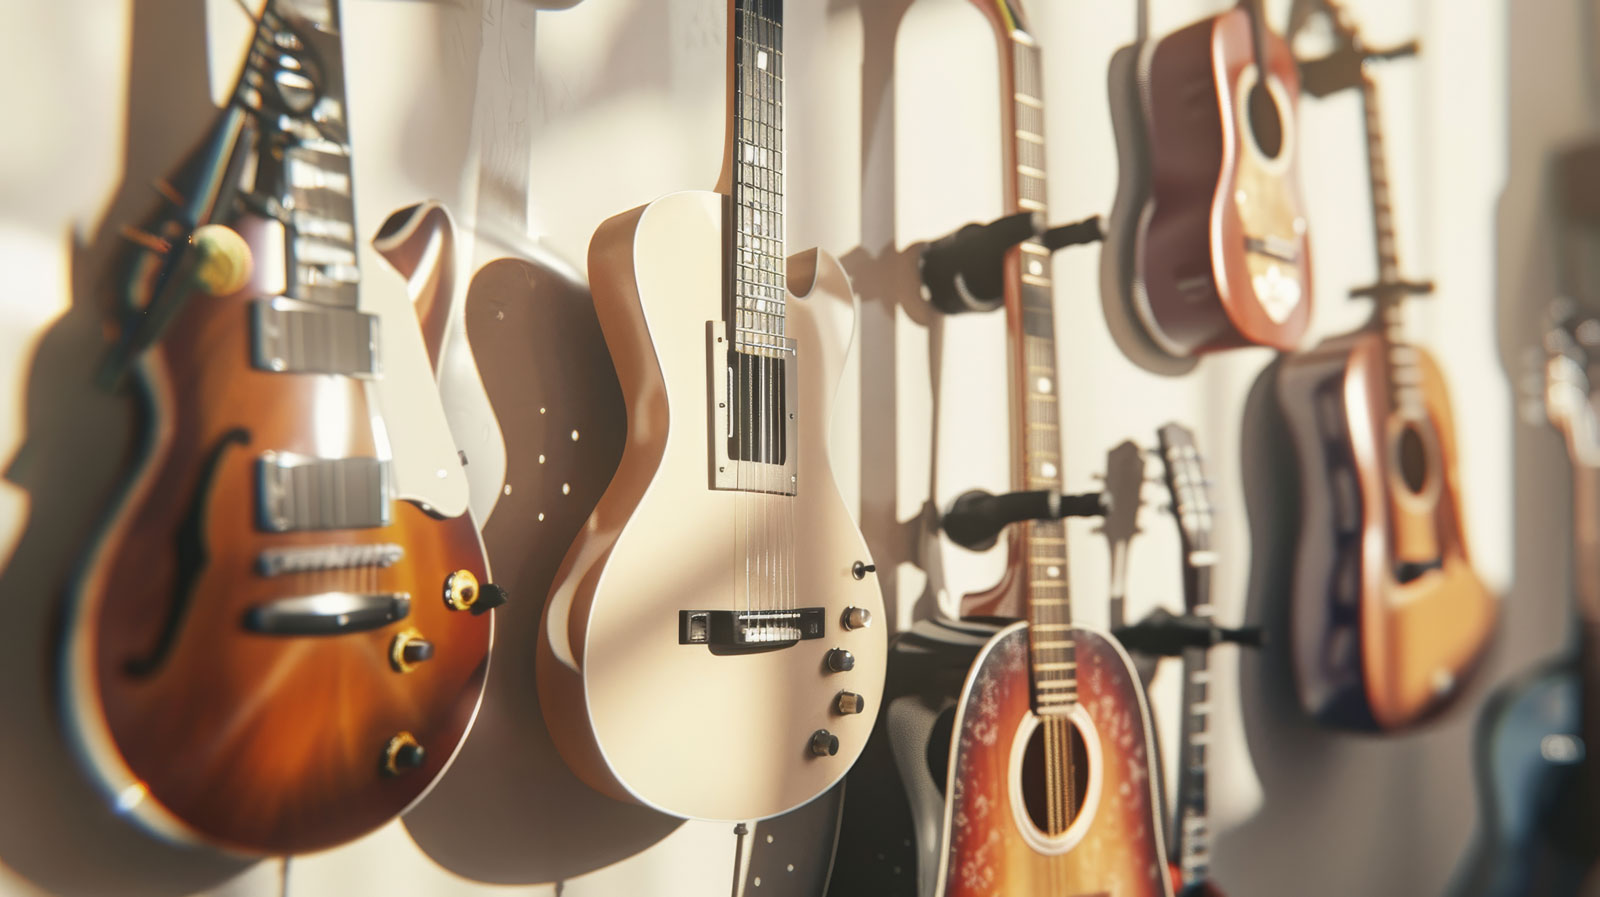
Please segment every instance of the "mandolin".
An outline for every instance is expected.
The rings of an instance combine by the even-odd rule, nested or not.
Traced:
[[[1141,684],[1126,653],[1114,639],[1072,622],[1064,524],[1054,519],[1025,522],[1012,531],[1008,569],[1000,585],[982,597],[992,603],[1019,602],[1025,619],[999,627],[978,622],[925,620],[897,637],[891,656],[889,692],[868,762],[850,774],[831,894],[985,897],[992,895],[1171,895],[1159,823],[1150,723]],[[1005,257],[1005,298],[1016,445],[1014,472],[1025,490],[1060,490],[1062,483],[1053,304],[1046,266],[1050,250],[1029,239]],[[1001,73],[1002,127],[1007,137],[1007,210],[1044,211],[1041,53],[1016,0],[976,0],[997,32]]]
[[[1234,8],[1163,37],[1146,52],[1141,80],[1148,130],[1152,183],[1136,241],[1134,308],[1157,345],[1171,355],[1183,357],[1257,344],[1288,351],[1297,348],[1310,320],[1312,279],[1306,219],[1298,182],[1296,110],[1300,79],[1289,45],[1267,27],[1260,0],[1243,0]]]
[[[581,779],[603,793],[687,818],[735,821],[775,816],[811,800],[842,779],[870,734],[883,684],[887,639],[873,624],[883,602],[866,545],[839,492],[828,458],[828,426],[854,319],[854,296],[838,261],[815,250],[785,260],[782,1],[734,0],[730,6],[730,142],[725,179],[732,193],[676,193],[604,222],[590,244],[589,269],[596,310],[626,406],[627,435],[618,469],[557,570],[547,604],[537,666],[542,709],[558,751]]]
[[[1208,767],[1210,750],[1211,676],[1208,645],[1182,647],[1182,686],[1183,706],[1180,722],[1178,778],[1170,839],[1174,890],[1185,897],[1221,894],[1210,879],[1210,834],[1208,818]],[[1158,432],[1159,450],[1180,536],[1186,613],[1191,619],[1210,622],[1215,612],[1211,601],[1211,569],[1217,557],[1211,546],[1213,511],[1207,480],[1192,432],[1178,424],[1166,424]]]
[[[1497,614],[1496,602],[1471,565],[1463,527],[1453,419],[1445,382],[1432,356],[1404,338],[1402,301],[1408,296],[1431,291],[1431,285],[1403,280],[1393,223],[1377,89],[1365,60],[1396,54],[1369,51],[1341,12],[1335,27],[1343,47],[1329,58],[1341,67],[1305,66],[1308,90],[1319,96],[1350,82],[1359,86],[1363,101],[1378,280],[1352,294],[1373,299],[1377,309],[1366,327],[1284,360],[1277,391],[1298,456],[1302,509],[1291,602],[1292,649],[1300,701],[1308,713],[1333,726],[1391,731],[1413,724],[1445,706],[1486,648]]]
[[[392,453],[373,393],[379,377],[405,360],[387,355],[377,317],[361,311],[338,4],[324,0],[269,0],[255,25],[240,79],[212,132],[176,178],[157,185],[170,203],[142,228],[125,230],[135,247],[127,272],[122,334],[105,361],[100,380],[110,389],[130,385],[146,409],[145,435],[137,469],[99,535],[68,603],[64,662],[65,715],[77,751],[117,809],[162,836],[253,854],[324,849],[368,833],[413,804],[449,766],[475,715],[487,671],[494,605],[504,598],[489,579],[476,527],[468,514],[448,519],[395,497]]]

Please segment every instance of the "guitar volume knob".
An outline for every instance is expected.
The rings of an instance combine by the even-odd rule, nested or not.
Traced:
[[[433,659],[435,649],[433,643],[423,638],[420,632],[414,629],[410,629],[395,636],[391,644],[390,657],[391,663],[395,670],[403,673],[412,671],[417,664]]]
[[[869,609],[856,607],[847,607],[843,613],[842,624],[846,630],[864,629],[870,626],[873,618]]]
[[[470,610],[477,601],[480,594],[479,584],[474,574],[469,570],[461,569],[450,574],[444,582],[444,602],[453,610]]]
[[[419,768],[426,762],[426,751],[410,732],[402,731],[391,737],[385,748],[384,754],[383,769],[386,774],[393,776]]]
[[[837,754],[839,747],[839,738],[825,729],[819,729],[812,736],[809,744],[810,752],[815,756],[833,756]]]
[[[826,665],[829,670],[836,673],[851,671],[856,663],[852,653],[847,650],[839,648],[835,648],[830,650],[826,656]]]
[[[862,713],[864,709],[864,699],[861,695],[847,691],[841,691],[836,698],[835,708],[837,713],[841,715],[850,715]]]

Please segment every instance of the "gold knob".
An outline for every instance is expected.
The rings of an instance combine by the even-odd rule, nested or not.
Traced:
[[[456,570],[445,580],[444,601],[453,610],[468,610],[475,604],[480,594],[479,584],[475,576],[470,570]]]
[[[253,272],[253,255],[248,244],[240,234],[225,225],[207,224],[196,229],[188,239],[197,255],[193,278],[211,296],[225,296],[237,292],[247,284]]]
[[[397,672],[407,673],[413,671],[417,664],[431,659],[435,651],[432,643],[423,638],[420,632],[413,628],[397,634],[391,643],[390,656],[392,665]]]
[[[392,776],[421,767],[426,762],[426,751],[409,731],[401,731],[390,738],[385,748],[383,768],[386,773]]]

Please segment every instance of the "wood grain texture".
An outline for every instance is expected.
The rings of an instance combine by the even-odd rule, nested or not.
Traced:
[[[939,879],[938,897],[988,897],[995,894],[1023,894],[1050,897],[1171,895],[1157,812],[1148,715],[1136,677],[1126,657],[1114,643],[1090,630],[1076,627],[1080,703],[1098,731],[1102,778],[1098,802],[1082,811],[1094,814],[1080,842],[1055,857],[1042,853],[1023,838],[1012,801],[1013,738],[1030,716],[1027,627],[1019,622],[1000,632],[984,649],[967,680],[952,737],[945,833],[947,850]]]
[[[829,257],[817,262],[809,295],[789,294],[787,315],[798,377],[798,486],[794,497],[710,488],[711,378],[724,370],[711,362],[709,324],[723,315],[723,196],[708,192],[677,193],[605,222],[590,247],[590,270],[596,308],[627,407],[628,438],[617,474],[562,562],[548,601],[537,663],[542,706],[555,744],[579,777],[605,793],[685,817],[733,821],[777,815],[811,799],[837,782],[862,750],[881,696],[887,647],[883,626],[846,632],[839,622],[846,606],[864,607],[881,620],[882,598],[875,577],[853,578],[851,566],[871,559],[833,478],[827,452],[831,408],[853,320],[853,302],[843,270]],[[718,655],[701,646],[678,644],[678,611],[771,606],[774,595],[747,591],[747,577],[746,544],[758,561],[788,552],[796,607],[824,607],[826,637],[778,650]],[[841,739],[837,756],[813,758],[806,750],[812,732],[825,727]],[[840,689],[864,695],[868,713],[840,717],[831,707]],[[855,655],[852,672],[828,673],[823,658],[834,647]]]
[[[100,539],[70,607],[65,671],[68,720],[101,784],[132,816],[168,836],[254,853],[288,853],[329,847],[373,830],[412,804],[449,764],[476,711],[488,663],[492,617],[451,611],[442,600],[445,579],[460,568],[489,581],[475,526],[468,516],[438,520],[411,504],[395,503],[392,524],[383,528],[273,534],[257,530],[257,459],[268,450],[328,457],[373,457],[376,451],[366,384],[346,377],[266,373],[251,365],[249,299],[263,294],[259,259],[257,280],[232,296],[194,295],[166,336],[141,362],[137,377],[150,406],[147,449],[140,469]],[[245,631],[242,618],[257,603],[327,591],[402,592],[412,596],[409,617],[368,632],[316,637],[269,636]],[[262,577],[254,566],[263,549],[386,543],[403,545],[405,557],[393,566]],[[150,655],[177,596],[185,519],[201,509],[203,554],[175,640],[162,663],[146,676],[129,673],[129,660]],[[405,674],[392,668],[388,654],[396,634],[413,628],[436,646],[436,656]],[[389,777],[380,768],[391,735],[411,732],[428,752],[423,767]],[[201,469],[215,450],[219,460],[207,491]]]
[[[1258,149],[1242,119],[1248,85],[1257,78],[1250,14],[1242,5],[1168,35],[1152,46],[1146,65],[1145,100],[1152,171],[1150,199],[1141,220],[1137,239],[1135,309],[1159,345],[1173,355],[1187,356],[1256,344],[1287,350],[1297,347],[1310,320],[1311,269],[1295,146],[1299,75],[1287,42],[1269,31],[1265,35],[1267,80],[1282,91],[1279,107],[1287,138],[1279,156],[1271,160]],[[1269,311],[1252,280],[1276,266],[1279,277],[1297,279],[1302,297],[1287,313]],[[1246,252],[1246,237],[1275,237],[1294,247],[1298,262],[1287,263]]]
[[[1302,510],[1291,616],[1299,691],[1307,711],[1331,723],[1359,728],[1397,729],[1422,720],[1449,702],[1488,644],[1497,615],[1497,603],[1471,565],[1463,529],[1453,418],[1444,380],[1431,356],[1417,348],[1425,420],[1416,422],[1431,431],[1437,447],[1428,487],[1414,494],[1401,483],[1394,446],[1398,425],[1386,393],[1389,374],[1379,335],[1366,331],[1326,343],[1313,352],[1287,359],[1279,385],[1281,399],[1300,459]],[[1402,563],[1433,566],[1414,578],[1401,576]]]

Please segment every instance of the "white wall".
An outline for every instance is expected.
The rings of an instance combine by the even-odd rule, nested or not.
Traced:
[[[1443,890],[1474,833],[1470,727],[1489,686],[1562,645],[1568,557],[1563,454],[1549,432],[1517,422],[1512,384],[1552,286],[1541,162],[1549,147],[1592,126],[1593,92],[1582,87],[1593,22],[1573,0],[1475,0],[1352,0],[1348,5],[1376,44],[1421,36],[1425,55],[1380,69],[1402,254],[1408,274],[1437,281],[1436,297],[1416,303],[1413,332],[1442,359],[1456,398],[1471,543],[1481,571],[1506,596],[1504,638],[1461,708],[1420,733],[1385,739],[1329,734],[1296,715],[1281,651],[1240,661],[1234,649],[1219,650],[1213,800],[1219,881],[1231,895],[1426,895]],[[732,870],[734,837],[721,827],[686,824],[640,855],[555,885],[532,870],[513,881],[437,862],[399,821],[360,842],[313,857],[251,864],[153,844],[103,809],[61,750],[47,696],[49,595],[39,593],[89,520],[129,427],[126,408],[85,402],[70,373],[99,324],[69,290],[87,291],[117,225],[148,207],[140,179],[165,170],[205,124],[204,93],[227,90],[237,64],[243,18],[230,0],[64,0],[44,5],[11,0],[0,45],[9,134],[0,148],[0,459],[43,431],[79,433],[84,444],[55,463],[84,470],[83,494],[30,498],[26,470],[0,481],[0,558],[26,537],[3,583],[12,633],[0,649],[1,733],[0,894],[569,894],[720,894]],[[967,0],[793,0],[787,5],[790,249],[819,245],[844,259],[862,297],[859,339],[835,425],[834,463],[859,509],[899,626],[995,580],[1002,554],[972,555],[930,536],[926,509],[968,489],[1006,484],[1002,326],[997,315],[934,320],[915,296],[915,245],[1001,209],[994,38]],[[530,227],[544,247],[577,264],[600,221],[669,191],[712,188],[722,153],[724,0],[584,0],[569,10],[538,12],[524,53],[536,54],[527,157]],[[1112,329],[1128,327],[1110,265],[1092,248],[1059,253],[1055,270],[1067,484],[1088,489],[1109,448],[1127,438],[1151,444],[1156,426],[1175,418],[1197,429],[1222,512],[1215,594],[1223,622],[1271,614],[1288,547],[1278,519],[1250,520],[1244,484],[1270,498],[1282,480],[1246,401],[1271,352],[1247,349],[1190,366],[1159,362]],[[369,234],[390,210],[423,198],[443,199],[471,220],[480,152],[504,150],[472,117],[481,35],[480,0],[345,0],[359,227]],[[1107,77],[1145,26],[1153,36],[1224,8],[1221,0],[1031,0],[1034,30],[1044,48],[1053,213],[1060,221],[1110,211],[1119,191],[1119,148],[1111,108],[1126,103],[1126,84]],[[1316,265],[1315,340],[1353,327],[1367,311],[1343,293],[1374,277],[1358,107],[1354,94],[1302,103],[1302,157]],[[1128,617],[1181,602],[1175,526],[1152,507],[1133,549]],[[1083,622],[1104,625],[1108,558],[1103,538],[1073,524],[1071,578]],[[1165,737],[1175,734],[1178,693],[1168,671],[1151,693]],[[520,0],[487,0],[490,14],[512,16]]]

